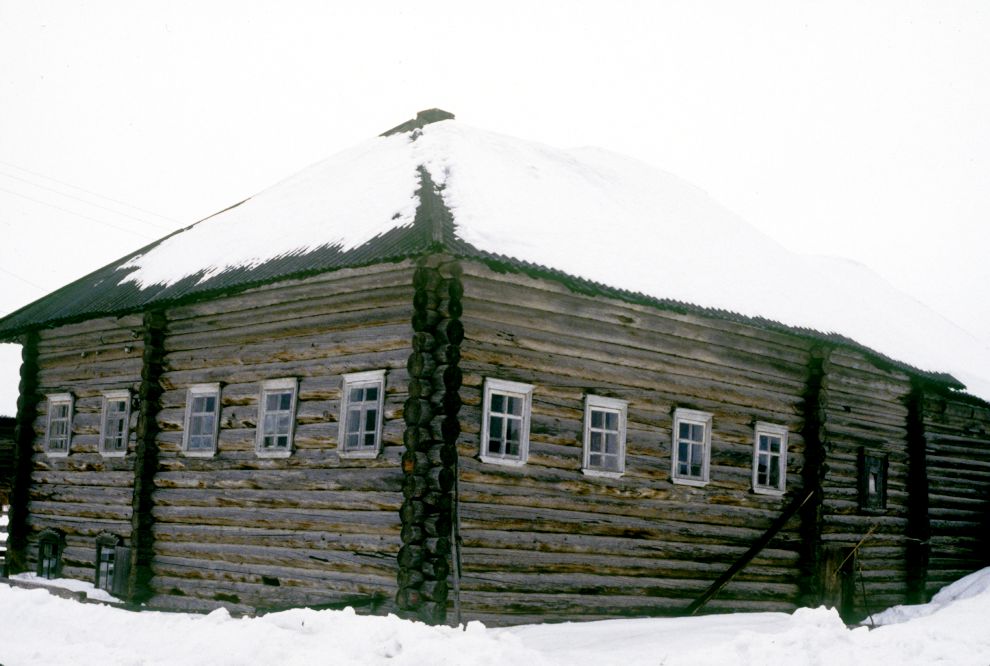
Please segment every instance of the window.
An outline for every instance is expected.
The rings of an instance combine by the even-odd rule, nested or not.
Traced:
[[[220,390],[220,384],[200,384],[189,387],[187,393],[185,427],[183,437],[183,449],[188,456],[211,456],[216,452],[219,420]]]
[[[47,419],[45,449],[49,456],[63,456],[68,455],[70,449],[73,411],[73,396],[67,393],[62,394],[47,395]]]
[[[265,457],[285,457],[290,455],[294,430],[297,381],[294,377],[263,382],[259,404],[256,449],[258,455]]]
[[[710,455],[712,414],[686,409],[676,409],[674,414],[672,452],[672,482],[681,484],[703,486],[709,482],[709,463]]]
[[[486,379],[484,384],[483,411],[480,457],[482,461],[496,464],[515,465],[525,464],[528,454],[531,401],[533,386],[526,384],[495,379]]]
[[[585,408],[583,436],[583,472],[588,475],[618,477],[622,475],[624,470],[627,402],[588,394],[585,401]]]
[[[61,559],[64,548],[64,536],[60,531],[52,529],[46,529],[39,534],[38,557],[36,573],[38,577],[49,579],[59,578],[61,574]]]
[[[860,449],[859,489],[860,509],[867,512],[880,512],[886,509],[888,459],[886,455],[867,454],[864,449]]]
[[[130,392],[127,390],[104,392],[101,424],[100,451],[104,456],[124,456],[127,450],[129,431],[130,405]]]
[[[381,443],[385,370],[344,374],[342,392],[339,443],[339,456],[358,458],[365,457],[371,458],[378,455]]]
[[[126,596],[127,584],[130,571],[130,548],[123,546],[121,537],[105,532],[96,537],[96,550],[94,580],[94,586],[98,589],[102,589],[113,595],[121,597]]]
[[[762,494],[781,494],[785,491],[786,477],[787,445],[788,430],[783,426],[761,422],[757,422],[755,426],[755,433],[752,481],[754,492]]]

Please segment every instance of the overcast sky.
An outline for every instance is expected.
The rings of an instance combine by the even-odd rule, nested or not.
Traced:
[[[749,222],[795,251],[843,256],[866,264],[899,287],[990,342],[990,2],[501,2],[482,5],[464,2],[0,2],[0,314],[6,314],[176,228],[227,207],[313,163],[410,118],[420,109],[441,106],[468,124],[562,147],[597,145],[636,157],[697,184]],[[0,414],[15,413],[18,347],[0,346]]]

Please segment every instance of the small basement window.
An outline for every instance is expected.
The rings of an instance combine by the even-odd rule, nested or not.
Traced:
[[[191,385],[187,392],[185,427],[183,435],[183,451],[189,456],[211,456],[217,451],[217,443],[219,420],[220,398],[220,383]]]
[[[72,394],[68,393],[47,395],[47,422],[46,427],[45,450],[49,456],[67,456],[70,450],[74,400]]]
[[[483,392],[483,415],[481,427],[481,441],[480,460],[490,463],[509,465],[524,465],[528,457],[531,402],[533,385],[488,378],[485,382]]]
[[[787,446],[788,432],[785,426],[761,422],[756,422],[755,429],[752,480],[752,486],[755,493],[766,494],[781,494],[785,491],[786,479]]]
[[[128,576],[130,568],[130,549],[122,545],[122,540],[119,536],[105,532],[96,537],[96,553],[95,562],[94,585],[97,589],[102,589],[115,596],[125,596]]]
[[[888,461],[887,455],[869,454],[864,449],[860,449],[859,482],[859,489],[860,509],[867,512],[877,512],[886,510],[887,496],[887,483]]]
[[[618,477],[624,473],[627,405],[626,401],[591,395],[587,395],[585,403],[583,438],[583,463],[582,470],[586,475]]]
[[[339,453],[340,457],[359,458],[372,458],[377,456],[381,448],[385,370],[347,374],[343,376],[339,442]]]
[[[712,414],[686,409],[675,409],[672,433],[672,482],[687,485],[703,486],[709,482],[709,474]]]
[[[129,432],[130,406],[131,395],[129,390],[104,392],[101,424],[100,447],[100,453],[105,456],[124,456],[127,451]]]
[[[63,533],[54,529],[46,529],[39,534],[37,566],[36,573],[39,578],[52,579],[59,578],[61,574],[62,558],[65,542]]]
[[[297,381],[294,377],[265,381],[260,394],[256,446],[257,455],[264,457],[286,457],[290,455],[293,440],[296,402]]]

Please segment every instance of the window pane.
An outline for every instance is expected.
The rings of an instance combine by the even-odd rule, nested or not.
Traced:
[[[589,455],[589,467],[597,468],[602,466],[602,456],[599,454],[593,453]]]
[[[600,432],[592,431],[590,434],[589,447],[590,452],[600,453],[602,450],[602,433]]]
[[[279,395],[275,393],[267,393],[265,397],[265,411],[269,412],[276,411],[278,408]]]
[[[491,407],[490,411],[494,413],[505,413],[505,396],[500,394],[494,393],[491,396]]]
[[[517,445],[520,440],[521,426],[521,420],[510,418],[506,420],[506,440]]]
[[[359,440],[359,435],[355,433],[348,433],[346,437],[346,448],[351,449],[357,448]]]
[[[517,397],[508,396],[507,399],[508,409],[508,413],[517,416],[522,416],[522,405],[523,401]]]
[[[681,422],[679,425],[679,439],[686,439],[690,438],[691,434],[691,428],[690,424]]]
[[[346,432],[349,433],[357,433],[360,429],[360,421],[361,413],[359,408],[350,408],[347,413]]]
[[[365,400],[374,402],[378,400],[378,386],[367,387],[366,391]]]
[[[373,431],[365,434],[364,439],[364,446],[370,448],[374,448],[376,445],[375,438],[375,434]]]
[[[690,460],[690,444],[685,441],[680,441],[678,444],[678,462],[682,465],[687,464]],[[687,472],[679,472],[682,474]]]
[[[512,457],[519,457],[519,440],[509,440],[505,442],[506,446],[506,455]]]
[[[603,463],[603,468],[609,471],[619,471],[619,460],[618,456],[605,456]]]
[[[776,488],[780,486],[780,456],[772,456],[769,461],[770,465],[769,474],[768,485]]]
[[[283,393],[278,397],[280,398],[279,405],[280,410],[285,411],[289,411],[291,408],[292,393]]]
[[[614,455],[618,454],[618,436],[613,433],[607,433],[605,439],[605,452]]]
[[[594,409],[591,413],[591,427],[600,429],[603,425],[603,421],[604,413]]]
[[[377,409],[368,409],[365,414],[365,429],[373,432],[376,430],[377,418]]]
[[[349,392],[349,401],[353,403],[357,403],[363,401],[363,389],[355,387],[357,388],[352,388]]]
[[[606,412],[606,421],[605,426],[608,430],[617,431],[618,429],[618,422],[619,414],[615,412]]]

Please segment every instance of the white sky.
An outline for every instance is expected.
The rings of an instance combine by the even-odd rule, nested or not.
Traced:
[[[866,263],[898,286],[990,341],[990,261],[990,38],[990,6],[983,2],[503,2],[480,9],[473,3],[351,3],[337,10],[325,2],[0,2],[0,285],[0,313],[7,313],[165,233],[235,203],[308,165],[435,106],[447,109],[471,125],[559,146],[596,145],[632,155],[694,182],[748,221],[794,250],[844,256]],[[16,411],[17,349],[0,349],[0,414]]]

